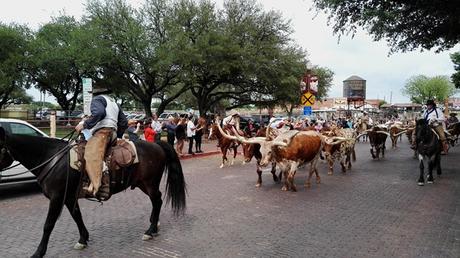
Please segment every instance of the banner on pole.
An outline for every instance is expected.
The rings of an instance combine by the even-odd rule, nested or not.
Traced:
[[[92,92],[91,94],[92,88],[92,79],[90,78],[82,78],[83,92],[83,110],[84,114],[89,116],[91,114],[90,110],[90,106],[92,97]]]

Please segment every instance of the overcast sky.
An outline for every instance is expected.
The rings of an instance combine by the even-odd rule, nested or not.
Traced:
[[[389,50],[385,41],[374,42],[369,35],[362,31],[358,33],[352,38],[344,35],[338,42],[338,37],[333,35],[332,28],[327,26],[326,16],[322,13],[318,14],[314,11],[310,11],[312,4],[310,0],[258,0],[266,10],[278,10],[282,12],[285,18],[291,20],[291,24],[294,31],[293,37],[296,43],[307,51],[311,63],[331,69],[335,74],[332,88],[329,92],[329,97],[342,97],[342,81],[353,75],[357,75],[367,80],[367,99],[384,98],[389,102],[392,95],[392,103],[409,102],[408,98],[401,95],[401,90],[407,80],[412,76],[423,74],[428,76],[445,75],[450,76],[454,72],[453,65],[450,59],[449,54],[460,50],[459,47],[437,54],[433,51],[398,53],[388,56]],[[12,0],[0,7],[0,21],[6,23],[15,22],[21,24],[26,24],[35,29],[41,24],[49,22],[51,16],[56,16],[63,11],[78,18],[84,13],[86,0],[42,0],[38,1],[22,0]],[[36,90],[29,92],[39,101],[39,95]],[[127,0],[137,6],[143,0]],[[222,0],[215,0],[220,7]],[[54,101],[48,96],[47,101]]]

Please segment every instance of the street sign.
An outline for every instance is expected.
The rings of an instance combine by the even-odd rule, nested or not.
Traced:
[[[314,104],[315,102],[315,97],[312,93],[308,92],[306,93],[304,93],[301,97],[301,104],[305,106],[310,106]]]
[[[304,106],[303,111],[303,115],[311,115],[312,113],[312,107],[310,106]]]
[[[92,79],[90,78],[82,78],[83,92],[83,111],[85,115],[91,115],[90,106],[91,101],[92,97],[92,93],[89,92],[92,91]]]

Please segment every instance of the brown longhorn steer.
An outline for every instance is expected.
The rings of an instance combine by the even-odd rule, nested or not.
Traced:
[[[392,125],[390,128],[390,136],[392,143],[392,148],[396,148],[397,146],[397,141],[399,136],[407,132],[407,129],[402,128],[396,125]]]
[[[328,162],[329,168],[328,174],[331,175],[333,174],[333,166],[335,160],[339,160],[343,173],[346,173],[346,169],[351,169],[351,160],[356,161],[355,147],[356,137],[356,132],[352,129],[333,129],[327,134],[330,136],[335,136],[338,141],[334,141],[332,144],[326,141],[323,148],[324,155]]]
[[[375,126],[371,129],[367,129],[363,134],[358,135],[357,139],[358,139],[363,136],[366,135],[368,136],[371,147],[370,152],[372,156],[373,159],[380,159],[380,153],[382,153],[382,158],[384,158],[385,144],[388,135],[389,137],[390,135],[385,128],[377,126]]]
[[[285,181],[282,190],[285,191],[289,190],[298,191],[294,183],[294,177],[300,164],[311,163],[309,174],[305,183],[306,187],[310,187],[310,180],[313,173],[316,175],[316,182],[320,184],[320,177],[316,167],[318,159],[324,143],[324,136],[312,131],[289,131],[282,133],[273,140],[268,140],[264,137],[246,138],[239,136],[231,136],[226,134],[220,129],[225,136],[235,140],[239,140],[243,143],[256,144],[260,144],[260,151],[262,155],[260,165],[262,166],[266,166],[274,160],[284,175]],[[289,143],[285,142],[286,139],[290,139]],[[285,137],[288,135],[293,137]]]

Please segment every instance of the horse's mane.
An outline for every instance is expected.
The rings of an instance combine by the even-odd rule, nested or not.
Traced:
[[[64,146],[68,144],[68,142],[61,139],[53,138],[49,137],[35,136],[28,135],[12,134],[8,134],[8,138],[14,139],[20,141],[24,141],[34,145],[40,145],[44,148],[53,148],[60,147]]]

